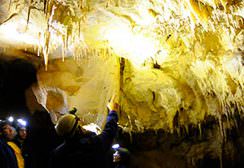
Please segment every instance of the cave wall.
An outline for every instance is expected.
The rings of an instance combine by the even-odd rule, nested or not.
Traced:
[[[72,58],[65,59],[65,61],[59,60],[54,60],[48,64],[48,71],[46,71],[44,67],[37,72],[38,86],[33,86],[33,90],[38,102],[45,107],[52,116],[54,121],[61,115],[66,113],[74,107],[78,110],[77,114],[83,118],[85,123],[95,123],[100,126],[102,126],[106,118],[107,110],[106,105],[113,94],[119,93],[119,76],[120,70],[116,67],[119,67],[119,58],[106,56],[93,53],[95,55],[83,59],[82,61],[78,62]],[[56,116],[52,115],[56,113]]]
[[[113,94],[117,94],[117,99],[121,106],[119,125],[126,134],[122,138],[132,137],[126,145],[132,144],[138,151],[133,151],[133,157],[140,158],[138,162],[133,163],[135,168],[142,164],[146,167],[208,167],[208,161],[216,167],[237,167],[242,164],[240,159],[243,155],[243,139],[242,126],[244,106],[243,86],[244,78],[243,58],[244,54],[243,9],[243,1],[237,0],[204,0],[160,1],[118,0],[98,1],[94,0],[74,1],[66,0],[62,1],[35,1],[30,5],[24,0],[11,2],[3,0],[0,10],[4,14],[0,16],[0,47],[9,50],[13,48],[23,51],[30,56],[38,57],[43,63],[38,70],[37,75],[38,82],[30,88],[37,100],[51,115],[54,123],[58,117],[74,107],[78,108],[78,113],[87,123],[92,122],[102,126],[107,112],[106,104]],[[209,124],[204,124],[209,117],[213,118]],[[238,116],[242,119],[237,122]]]
[[[235,107],[243,114],[243,36],[243,1],[227,1],[183,0],[181,4],[176,1],[139,1],[135,0],[89,1],[33,1],[31,8],[24,1],[14,2],[3,1],[0,9],[3,13],[0,26],[1,44],[2,48],[14,47],[18,50],[23,50],[42,59],[44,65],[38,73],[38,83],[36,95],[40,94],[39,101],[49,112],[56,111],[63,113],[73,106],[78,106],[81,111],[81,106],[86,105],[85,110],[93,112],[93,117],[88,115],[88,121],[95,116],[97,111],[106,111],[105,103],[111,96],[112,92],[118,94],[122,112],[121,119],[122,126],[128,131],[142,131],[146,129],[163,129],[171,131],[178,125],[198,124],[209,115],[215,116],[221,121],[221,114],[233,115]],[[106,75],[110,70],[115,72],[112,79]],[[93,101],[94,97],[105,100],[99,100],[97,104]],[[92,80],[91,73],[96,74]],[[109,65],[114,66],[107,71]],[[84,95],[90,95],[84,99]],[[117,60],[116,64],[112,60]],[[92,91],[100,90],[96,93]],[[119,59],[123,59],[122,63]],[[52,104],[51,100],[55,100]]]
[[[236,113],[235,119],[236,127],[229,128],[226,133],[226,135],[223,139],[222,132],[219,126],[219,122],[213,117],[208,117],[205,121],[201,123],[201,129],[194,125],[189,125],[188,132],[185,127],[181,127],[177,130],[171,133],[164,130],[146,130],[142,133],[135,133],[129,134],[121,130],[120,131],[116,142],[129,149],[131,153],[130,167],[170,168],[174,167],[181,168],[204,168],[211,167],[216,168],[220,167],[227,168],[239,168],[243,167],[244,163],[242,158],[244,157],[244,147],[243,116],[242,118]],[[226,119],[224,123],[225,124],[229,123]],[[223,118],[227,119],[224,115]]]

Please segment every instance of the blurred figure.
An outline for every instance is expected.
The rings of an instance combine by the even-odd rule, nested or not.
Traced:
[[[2,127],[3,133],[4,136],[7,141],[8,145],[13,149],[16,157],[17,158],[18,168],[24,168],[24,158],[23,158],[21,149],[19,148],[15,142],[15,139],[17,134],[16,130],[10,123],[6,122]]]
[[[130,152],[125,148],[119,147],[113,155],[113,161],[115,165],[115,168],[128,168],[130,160]]]
[[[25,145],[25,152],[29,153],[28,154],[28,157],[26,161],[26,168],[47,168],[48,166],[49,161],[49,157],[51,153],[56,147],[62,143],[61,139],[58,137],[55,131],[54,125],[51,120],[50,116],[48,112],[44,110],[40,111],[35,111],[32,116],[31,114],[28,133]]]
[[[25,93],[26,95],[26,104],[31,114],[29,121],[27,136],[27,138],[25,141],[24,146],[25,156],[27,153],[28,157],[26,159],[25,157],[26,168],[47,168],[48,166],[50,153],[59,145],[62,143],[61,138],[58,137],[54,127],[55,125],[52,123],[50,115],[48,111],[39,103],[38,98],[39,93],[40,89],[37,83],[34,83],[31,87],[27,89]]]
[[[27,130],[25,126],[19,126],[17,129],[17,136],[16,141],[15,141],[18,146],[22,149],[23,149],[24,143],[27,137]]]
[[[0,167],[3,168],[18,168],[18,164],[15,152],[12,148],[12,147],[8,145],[7,141],[9,140],[13,140],[15,135],[14,130],[10,127],[12,127],[10,124],[5,121],[1,121],[0,126]]]
[[[28,150],[29,146],[26,142],[27,136],[28,135],[26,126],[20,125],[17,128],[17,135],[14,141],[19,148],[20,148],[22,155],[24,159],[24,162],[25,168],[29,168],[30,167],[29,164],[29,157]]]
[[[107,153],[111,147],[113,140],[116,135],[118,127],[117,123],[118,119],[117,111],[119,107],[117,103],[114,102],[113,98],[108,105],[109,112],[106,123],[105,127],[101,134],[97,135],[86,132],[80,125],[80,119],[74,114],[67,114],[63,116],[59,119],[57,124],[55,128],[58,134],[65,139],[64,143],[54,150],[52,157],[51,155],[50,167],[53,168],[80,168],[78,167],[87,168],[98,168],[107,167]]]
[[[2,127],[3,137],[8,141],[13,141],[17,134],[16,130],[10,123],[6,122],[5,121],[2,125]]]

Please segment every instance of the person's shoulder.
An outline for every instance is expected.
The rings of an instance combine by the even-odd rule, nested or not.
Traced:
[[[86,133],[85,131],[85,136],[88,137],[92,137],[96,136],[96,133],[95,133],[91,131],[87,131]]]
[[[4,139],[0,137],[0,144],[3,144],[4,143]]]

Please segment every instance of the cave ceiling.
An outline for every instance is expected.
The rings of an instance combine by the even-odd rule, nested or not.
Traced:
[[[213,116],[221,122],[223,114],[228,117],[237,113],[243,116],[244,106],[243,88],[244,84],[244,70],[243,66],[244,48],[244,1],[238,0],[104,0],[2,0],[0,7],[0,52],[7,57],[14,55],[31,61],[39,66],[37,74],[38,83],[31,88],[40,104],[52,114],[53,120],[73,107],[78,108],[78,113],[88,123],[93,122],[100,126],[105,122],[106,104],[113,94],[117,94],[117,100],[121,103],[120,124],[125,131],[142,131],[146,129],[164,129],[170,131],[180,125],[186,127],[190,124],[199,125],[208,116]],[[234,126],[235,122],[230,119],[226,127]]]

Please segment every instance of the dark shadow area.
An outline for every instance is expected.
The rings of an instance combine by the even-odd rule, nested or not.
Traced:
[[[26,142],[27,144],[27,150],[26,148],[29,157],[26,160],[26,168],[48,168],[48,165],[50,157],[51,152],[59,145],[62,143],[62,139],[58,137],[55,131],[54,126],[52,122],[49,114],[47,111],[43,110],[44,111],[36,111],[32,116],[31,114],[30,118],[29,136]]]
[[[198,161],[197,166],[199,168],[206,168],[210,167],[209,168],[211,167],[216,168],[220,167],[220,160],[217,158],[211,158],[211,156],[207,155],[205,155],[203,159]]]
[[[187,132],[183,126],[175,124],[176,128],[180,129],[180,134],[176,131],[170,132],[163,130],[146,130],[143,132],[133,132],[129,133],[125,132],[120,128],[116,141],[121,146],[129,149],[132,158],[130,167],[151,167],[170,168],[174,167],[181,168],[220,168],[221,166],[224,168],[240,168],[244,167],[244,160],[243,162],[244,154],[244,118],[242,118],[236,109],[236,112],[229,116],[229,122],[236,122],[236,126],[224,129],[226,137],[221,137],[218,119],[217,119],[212,116],[208,116],[201,124],[201,132],[198,126],[193,124],[188,126],[188,130]],[[223,125],[227,122],[223,119]]]
[[[36,70],[34,66],[29,62],[25,60],[21,59],[17,59],[9,60],[3,59],[3,55],[0,55],[0,118],[4,118],[10,114],[18,117],[21,116],[28,116],[28,110],[26,106],[25,97],[25,91],[31,84],[36,82],[37,81],[36,76]]]
[[[32,84],[37,83],[37,79],[36,75],[37,71],[34,65],[30,61],[22,59],[16,58],[9,58],[3,55],[0,55],[0,119],[4,120],[11,115],[15,118],[24,118],[27,120],[27,124],[28,134],[23,147],[23,151],[25,158],[25,168],[47,168],[51,151],[58,145],[62,142],[57,136],[54,127],[53,123],[51,121],[49,113],[40,105],[41,108],[35,109],[35,111],[31,113],[28,108],[26,102],[26,91]],[[35,97],[28,97],[28,99],[34,99],[37,104]]]

